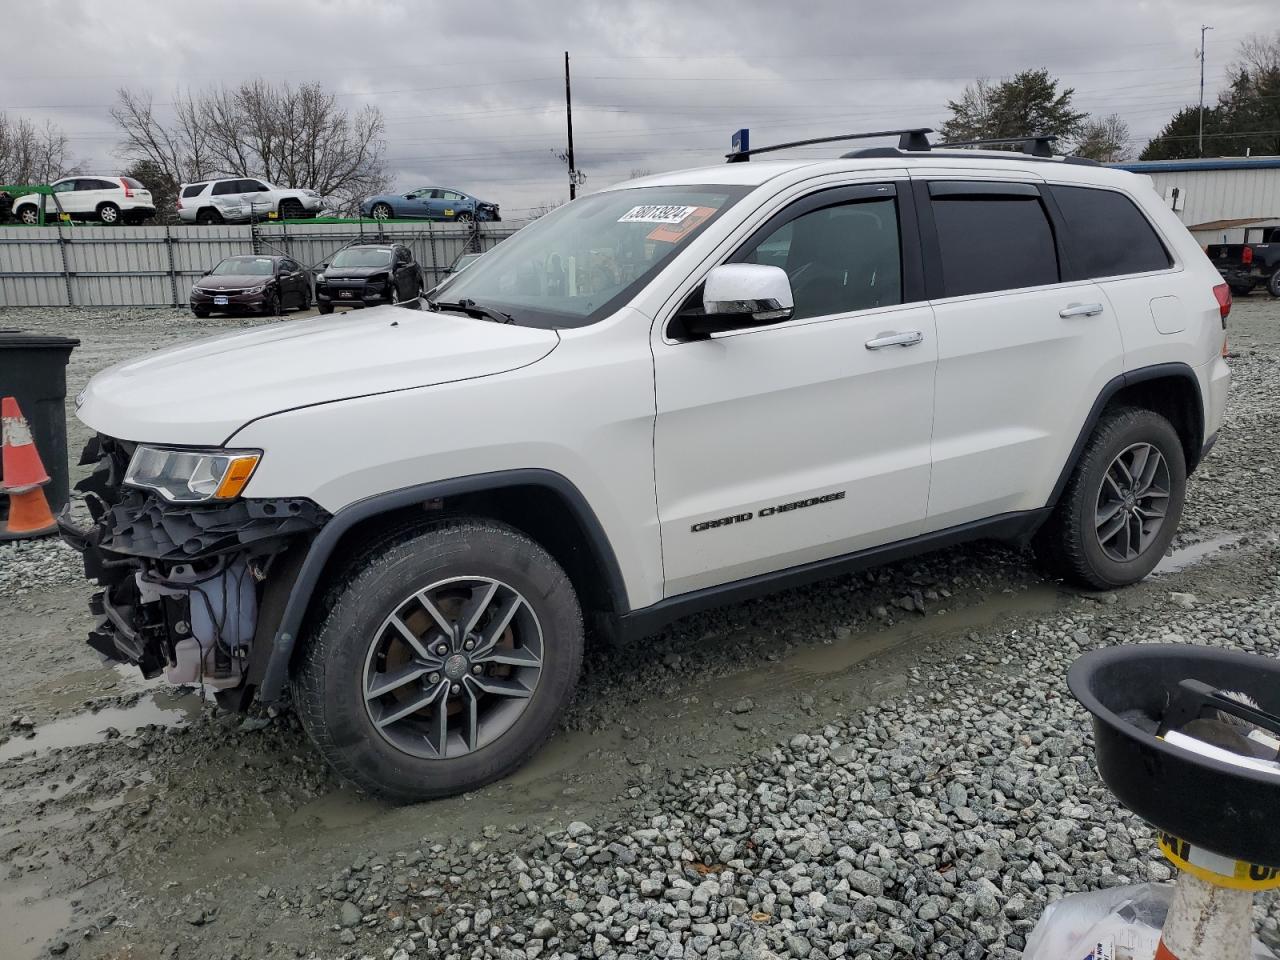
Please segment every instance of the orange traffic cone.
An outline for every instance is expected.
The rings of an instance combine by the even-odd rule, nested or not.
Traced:
[[[0,540],[37,537],[56,531],[57,526],[42,488],[50,479],[42,464],[28,425],[14,397],[0,398],[0,441],[0,469],[2,473],[0,492],[7,494],[9,499],[8,517],[0,528]]]

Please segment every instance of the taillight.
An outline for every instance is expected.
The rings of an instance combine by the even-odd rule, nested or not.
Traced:
[[[182,206],[181,198],[176,199],[176,209],[180,210],[183,209],[183,204]]]
[[[1252,263],[1254,258],[1254,252],[1252,247],[1245,245],[1242,251],[1241,261],[1243,265],[1248,265]]]
[[[1231,310],[1232,304],[1231,290],[1228,284],[1225,283],[1214,286],[1213,292],[1218,303],[1223,326],[1225,329],[1225,322]]]
[[[133,195],[130,186],[126,180],[121,180],[121,183],[124,190],[124,194],[126,198],[131,198]]]

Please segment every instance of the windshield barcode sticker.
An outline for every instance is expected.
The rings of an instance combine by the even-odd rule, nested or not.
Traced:
[[[643,205],[634,207],[620,218],[617,222],[626,223],[679,224],[687,218],[697,210],[697,206],[673,205]]]

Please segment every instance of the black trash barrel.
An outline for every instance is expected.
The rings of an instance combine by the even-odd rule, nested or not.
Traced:
[[[30,427],[35,446],[51,482],[43,488],[51,509],[56,514],[69,500],[69,468],[65,411],[66,387],[66,368],[71,351],[81,343],[78,339],[34,334],[16,330],[0,330],[0,397],[9,396],[16,398],[21,411]],[[3,480],[3,466],[0,462],[0,480]]]

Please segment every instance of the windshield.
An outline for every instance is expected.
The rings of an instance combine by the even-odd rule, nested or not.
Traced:
[[[446,303],[466,300],[510,314],[514,323],[549,328],[584,326],[598,321],[625,303],[686,244],[746,193],[748,188],[724,186],[655,186],[604,192],[575,200],[518,231],[437,289],[434,299]]]
[[[228,275],[245,276],[271,276],[273,272],[273,259],[268,257],[231,257],[223,260],[211,271],[211,275],[220,276]]]
[[[338,267],[375,267],[387,265],[391,262],[391,250],[387,248],[348,248],[337,253],[331,262],[331,266]]]

